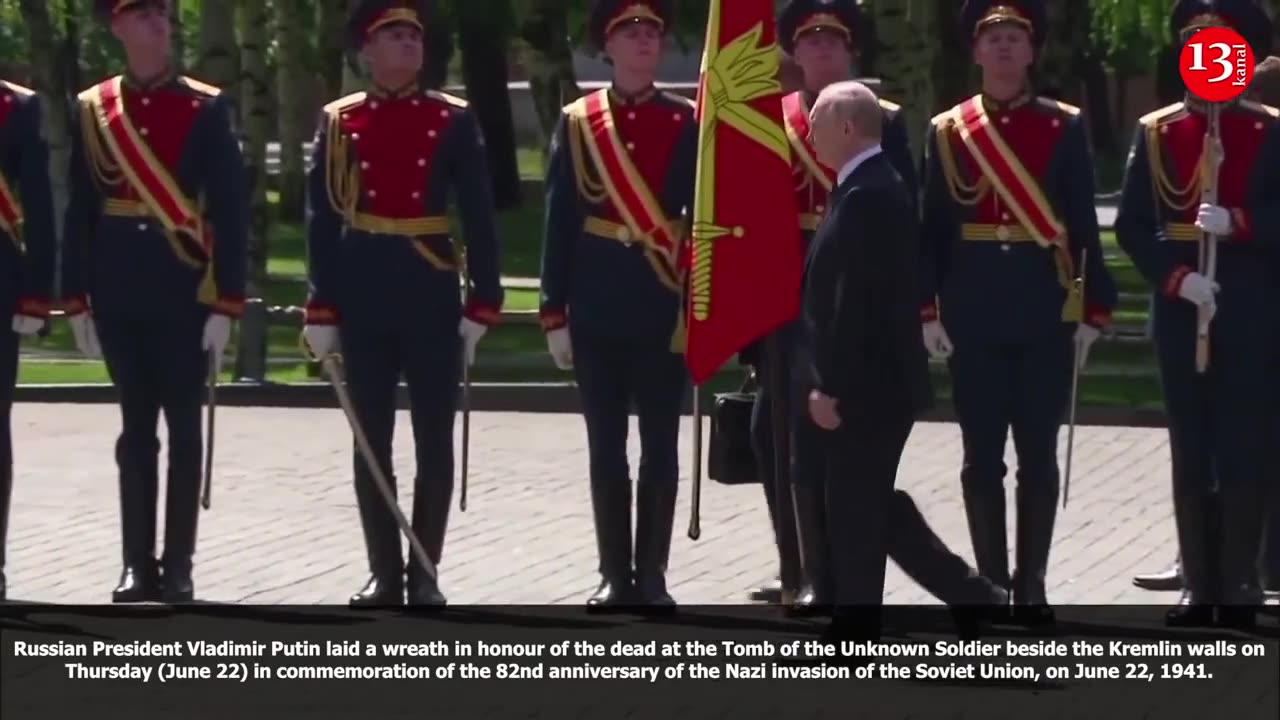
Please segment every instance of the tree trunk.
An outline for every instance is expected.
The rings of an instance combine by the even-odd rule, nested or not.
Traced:
[[[324,81],[326,102],[336,99],[342,94],[346,72],[345,31],[347,0],[319,0],[316,34],[317,58],[320,65],[319,72]]]
[[[960,27],[959,11],[960,5],[954,0],[934,0],[935,24],[939,40],[932,65],[934,89],[930,113],[935,114],[945,111],[973,93],[976,87],[975,70],[969,50]]]
[[[71,123],[69,99],[75,89],[67,84],[71,76],[65,64],[67,60],[65,53],[59,52],[58,38],[51,21],[47,0],[20,0],[19,4],[27,35],[28,53],[34,87],[42,96],[42,128],[49,150],[49,173],[55,212],[54,216],[56,240],[62,237],[63,213],[70,192],[69,167],[71,148]],[[61,248],[61,241],[56,241],[54,246]]]
[[[882,85],[881,93],[885,98],[902,105],[913,155],[918,163],[923,151],[923,134],[931,118],[934,95],[932,72],[936,31],[933,4],[916,0],[875,0],[871,8],[876,30],[875,66]]]
[[[561,0],[530,0],[519,35],[525,41],[524,65],[528,74],[532,97],[542,132],[544,153],[549,147],[549,141],[563,106],[579,97],[581,93],[573,66],[573,49],[569,40],[569,6]]]
[[[1101,59],[1095,55],[1086,59],[1083,75],[1084,91],[1089,112],[1088,116],[1089,126],[1093,147],[1098,154],[1109,154],[1119,151],[1115,126],[1112,122],[1113,114],[1107,73]]]
[[[266,278],[269,230],[269,209],[266,192],[266,146],[271,118],[271,88],[267,62],[270,17],[269,6],[260,0],[240,0],[239,9],[242,67],[240,86],[242,106],[240,135],[245,159],[245,177],[249,199],[249,220],[246,297],[260,298]],[[265,347],[266,325],[254,322],[241,325],[241,341],[237,345],[236,376],[260,379],[264,358],[252,356]]]
[[[499,211],[517,206],[520,201],[520,182],[516,154],[514,125],[508,84],[507,37],[494,22],[486,22],[477,12],[460,13],[458,34],[468,101],[479,123],[485,142],[496,207]]]
[[[1077,71],[1082,50],[1089,43],[1089,20],[1092,15],[1087,3],[1080,0],[1049,0],[1046,5],[1049,31],[1036,68],[1036,92],[1072,104],[1081,105],[1080,75]]]
[[[425,29],[424,38],[424,62],[420,76],[420,86],[440,91],[447,82],[449,65],[454,52],[454,24],[452,16],[442,8],[440,3],[430,3],[425,0],[419,0],[419,11],[424,20]]]
[[[237,85],[240,78],[239,64],[240,60],[236,36],[235,17],[235,1],[218,2],[207,1],[201,3],[201,27],[198,60],[196,70],[201,80],[217,87],[230,99],[234,106],[239,107],[239,89]]]
[[[180,71],[185,71],[186,60],[185,55],[186,50],[185,33],[180,0],[176,0],[170,7],[170,18],[172,26],[172,34],[171,39],[174,62]]]
[[[303,145],[312,136],[316,122],[316,114],[313,109],[311,76],[309,71],[311,48],[309,37],[312,31],[313,7],[311,0],[275,0],[278,23],[278,92],[279,106],[277,131],[280,145],[280,172],[277,179],[280,192],[279,219],[285,222],[301,222],[304,218],[305,159]]]

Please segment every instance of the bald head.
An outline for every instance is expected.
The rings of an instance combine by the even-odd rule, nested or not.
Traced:
[[[856,155],[881,141],[883,114],[877,96],[864,84],[854,81],[845,81],[832,84],[822,90],[810,111],[811,138],[820,161],[829,167],[838,169]]]

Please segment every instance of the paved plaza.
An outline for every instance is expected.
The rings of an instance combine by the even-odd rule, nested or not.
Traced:
[[[237,603],[343,603],[366,579],[366,562],[351,481],[350,434],[340,410],[219,408],[213,509],[202,513],[194,579],[199,600]],[[574,415],[479,413],[472,415],[469,510],[458,512],[456,491],[442,566],[442,588],[452,603],[581,603],[597,584],[596,556],[586,475],[587,457],[582,419]],[[16,465],[7,572],[11,600],[64,603],[107,603],[120,568],[119,505],[113,451],[119,420],[115,406],[18,404],[14,410]],[[1172,601],[1176,594],[1144,592],[1130,585],[1133,574],[1162,568],[1175,554],[1166,431],[1160,429],[1089,427],[1077,429],[1075,467],[1069,506],[1059,517],[1049,576],[1052,603],[1151,603]],[[673,595],[683,604],[746,602],[746,591],[774,577],[777,562],[759,486],[728,487],[704,481],[701,540],[688,539],[692,423],[687,417],[682,430],[682,478],[668,581]],[[897,484],[910,492],[941,536],[965,558],[972,557],[958,482],[961,448],[958,428],[951,423],[917,425]],[[409,417],[400,412],[395,447],[403,508],[408,508],[413,472]],[[912,604],[932,600],[890,563],[886,602]],[[1010,443],[1008,491],[1012,508],[1014,462]],[[638,466],[638,440],[632,422],[632,469]]]

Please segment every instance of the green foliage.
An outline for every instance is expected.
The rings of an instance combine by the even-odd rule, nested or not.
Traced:
[[[1107,64],[1116,71],[1125,74],[1134,74],[1153,70],[1160,53],[1171,41],[1168,30],[1168,21],[1174,0],[1092,0],[1093,32],[1099,46],[1106,54]]]

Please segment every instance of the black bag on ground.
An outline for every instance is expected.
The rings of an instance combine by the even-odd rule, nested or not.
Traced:
[[[753,447],[751,431],[751,419],[756,393],[752,374],[738,391],[716,394],[712,408],[708,454],[708,479],[727,485],[757,484],[761,482]]]

